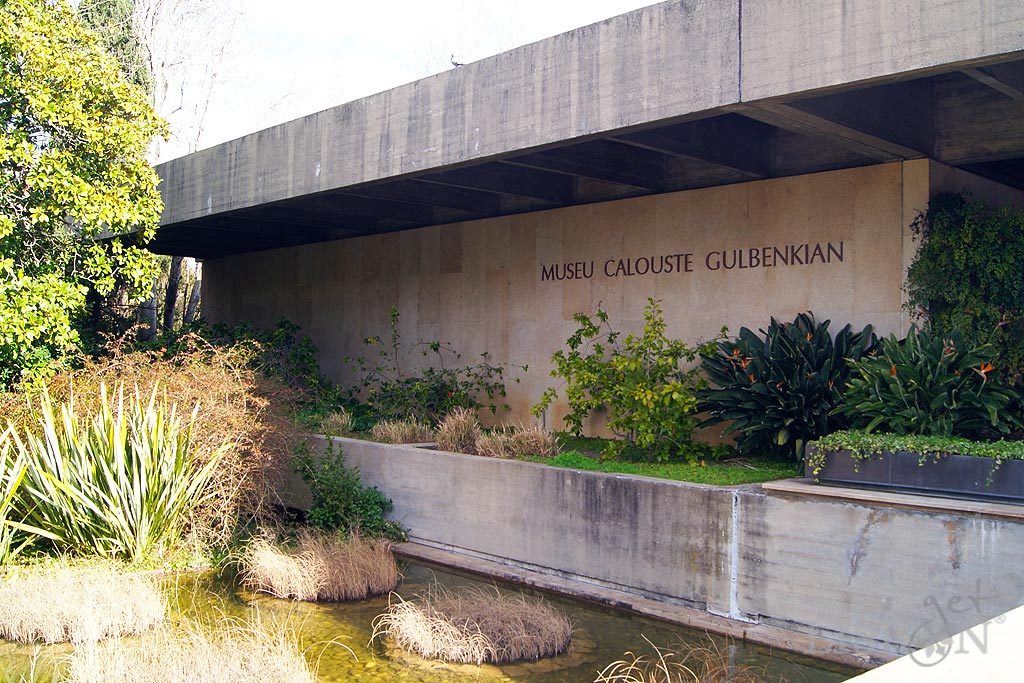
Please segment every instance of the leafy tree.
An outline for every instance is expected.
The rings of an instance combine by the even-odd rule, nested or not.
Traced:
[[[154,236],[162,206],[155,173],[144,155],[152,138],[166,133],[165,126],[149,105],[145,91],[124,79],[115,60],[102,49],[96,35],[84,28],[65,1],[7,0],[0,9],[0,286],[0,384],[9,385],[47,371],[79,342],[77,324],[84,311],[86,294],[90,289],[103,297],[121,284],[130,298],[140,300],[148,293],[155,270],[153,257],[140,246]]]

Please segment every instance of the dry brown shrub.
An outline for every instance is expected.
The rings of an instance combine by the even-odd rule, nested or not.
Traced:
[[[211,482],[214,493],[190,518],[190,532],[195,540],[206,545],[227,545],[240,518],[262,518],[272,510],[279,481],[287,471],[293,449],[301,435],[293,420],[304,396],[303,391],[248,367],[260,348],[255,342],[240,343],[224,348],[213,346],[197,334],[186,334],[178,339],[179,348],[171,359],[155,351],[126,351],[125,343],[111,343],[104,357],[83,359],[83,367],[58,374],[47,382],[54,404],[72,399],[78,411],[91,412],[99,407],[100,385],[115,386],[123,382],[127,389],[137,388],[144,396],[158,383],[161,395],[187,415],[197,403],[199,407],[192,433],[192,441],[201,457],[227,441],[236,444],[220,462]],[[28,399],[21,393],[0,394],[0,414],[22,428],[34,423]]]
[[[332,436],[345,436],[351,433],[352,429],[352,415],[346,410],[343,408],[329,414],[322,419],[320,427],[320,432],[325,435]]]
[[[384,540],[363,538],[355,535],[345,541],[326,534],[306,532],[300,538],[294,549],[280,549],[265,537],[258,537],[248,543],[241,560],[243,584],[255,590],[280,598],[308,601],[352,601],[386,593],[395,588],[401,579],[389,542]]]
[[[467,408],[461,407],[455,409],[443,418],[437,427],[435,440],[438,450],[470,454],[475,454],[476,444],[481,434],[481,425],[474,410]]]
[[[552,457],[558,454],[559,446],[555,435],[536,425],[524,426],[511,425],[499,428],[489,433],[482,434],[477,438],[475,448],[477,455],[500,458],[515,458],[534,455],[539,456]]]
[[[25,643],[37,642],[52,643],[69,641],[79,643],[144,632],[162,622],[168,609],[167,602],[154,577],[125,572],[115,565],[104,564],[74,567],[62,564],[51,567],[33,567],[12,572],[0,582],[0,638]]]
[[[767,671],[754,667],[734,664],[730,661],[728,640],[722,645],[711,639],[702,644],[681,644],[677,650],[658,647],[643,637],[653,651],[653,655],[638,655],[631,651],[625,653],[624,658],[611,663],[599,673],[594,683],[759,683],[768,680]],[[784,679],[773,679],[783,683]]]
[[[387,612],[375,618],[373,639],[388,637],[398,646],[427,658],[459,663],[506,663],[535,660],[564,653],[570,645],[572,628],[567,616],[543,600],[522,595],[503,595],[496,589],[471,588],[454,591],[435,585],[411,602],[393,594]]]
[[[410,420],[385,420],[377,423],[371,429],[371,436],[374,440],[386,443],[397,444],[422,443],[433,441],[434,437],[434,430],[428,425]]]
[[[300,651],[296,634],[280,626],[263,623],[258,617],[255,623],[247,625],[231,622],[217,625],[211,632],[187,623],[182,630],[161,629],[140,638],[113,640],[77,648],[68,658],[66,672],[57,679],[63,683],[249,683],[253,681],[286,681],[290,683],[315,683],[316,675]]]

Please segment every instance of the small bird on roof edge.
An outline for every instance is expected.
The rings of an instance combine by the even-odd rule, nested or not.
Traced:
[[[450,58],[451,64],[455,67],[460,67],[464,65],[464,64],[455,60],[454,53],[453,53]]]

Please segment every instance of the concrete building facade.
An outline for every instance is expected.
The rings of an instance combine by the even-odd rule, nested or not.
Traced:
[[[671,335],[694,341],[808,310],[838,326],[874,324],[880,333],[901,332],[910,324],[901,286],[915,250],[910,224],[937,191],[966,189],[996,204],[1024,204],[1024,4],[1007,0],[930,0],[842,2],[675,0],[664,2],[244,137],[160,166],[166,207],[155,250],[204,258],[203,314],[211,320],[268,324],[288,317],[314,338],[327,374],[346,383],[355,378],[343,358],[368,354],[363,338],[386,334],[390,307],[399,306],[402,338],[448,341],[468,359],[486,350],[494,361],[510,364],[510,420],[526,420],[529,406],[551,382],[548,361],[574,328],[572,315],[604,306],[618,329],[637,331],[647,298],[661,299]],[[548,424],[557,425],[563,408],[556,405]]]

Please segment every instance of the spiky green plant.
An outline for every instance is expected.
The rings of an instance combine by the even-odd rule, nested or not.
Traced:
[[[177,539],[190,512],[210,495],[207,485],[223,454],[232,446],[228,442],[208,453],[199,453],[191,446],[192,425],[199,407],[194,408],[190,420],[183,425],[175,406],[158,400],[158,389],[155,385],[147,401],[136,392],[126,401],[122,385],[112,400],[102,386],[99,410],[83,419],[75,413],[73,401],[63,404],[57,412],[47,392],[41,395],[35,414],[35,427],[20,434],[12,427],[9,434],[14,451],[28,463],[20,501],[26,516],[25,522],[49,534],[60,551],[87,552],[136,561],[151,557]]]
[[[11,430],[9,429],[0,434],[0,564],[7,564],[13,559],[38,536],[51,537],[47,532],[24,523],[24,515],[19,510],[18,500],[27,470],[27,461],[24,454],[12,448]]]

